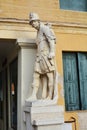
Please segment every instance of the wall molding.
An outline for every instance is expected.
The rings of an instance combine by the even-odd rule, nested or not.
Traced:
[[[51,25],[56,26],[68,27],[72,27],[83,28],[87,28],[87,24],[78,23],[72,22],[63,22],[57,21],[59,22],[51,21],[43,21],[41,22],[47,23],[51,23]],[[28,19],[24,19],[10,18],[0,18],[0,24],[1,22],[6,23],[13,23],[18,24],[16,23],[21,24],[29,24],[29,23]]]

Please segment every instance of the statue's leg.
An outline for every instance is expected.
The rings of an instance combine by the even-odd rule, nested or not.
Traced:
[[[32,87],[33,88],[32,95],[26,100],[31,101],[37,100],[37,96],[36,95],[39,87],[40,75],[40,74],[35,72],[33,76],[33,80]]]
[[[47,76],[45,75],[43,75],[42,80],[42,85],[43,89],[42,92],[42,97],[44,100],[47,96]]]
[[[33,89],[32,95],[36,95],[39,87],[40,79],[40,74],[38,73],[34,73],[33,77],[33,81],[32,85]]]
[[[52,72],[48,73],[47,72],[48,82],[48,95],[47,99],[52,99],[53,95],[54,87],[54,73]]]

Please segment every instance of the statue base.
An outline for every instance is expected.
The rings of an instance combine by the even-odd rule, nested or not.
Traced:
[[[37,106],[39,107],[44,106],[48,106],[57,105],[57,98],[55,98],[52,100],[48,99],[50,100],[46,99],[42,100],[41,98],[41,100],[29,101],[25,101],[25,105],[31,107],[36,107],[34,106],[38,107]]]
[[[32,106],[36,104],[31,103],[30,105],[30,102],[28,107],[28,103],[24,108],[24,120],[26,123],[26,130],[45,130],[43,129],[48,130],[54,130],[52,129],[57,130],[62,130],[62,126],[64,122],[64,110],[62,106],[55,105],[51,106]]]

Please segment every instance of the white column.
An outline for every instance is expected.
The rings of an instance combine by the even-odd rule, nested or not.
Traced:
[[[18,111],[18,117],[17,121],[18,129],[16,130],[25,130],[25,124],[23,120],[23,108],[25,104],[25,100],[29,95],[31,93],[31,89],[28,89],[31,87],[32,79],[34,65],[35,57],[36,50],[35,41],[31,39],[18,39],[17,43],[19,47],[18,56],[18,96],[17,94],[18,99],[17,102],[18,100],[18,105],[17,109],[18,107],[17,113]]]

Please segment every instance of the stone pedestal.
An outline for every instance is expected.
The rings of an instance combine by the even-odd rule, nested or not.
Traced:
[[[24,118],[26,125],[26,130],[62,130],[62,125],[64,122],[64,113],[63,113],[64,111],[62,106],[56,106],[58,105],[50,106],[35,106],[31,105],[29,106],[25,106],[24,111],[25,118]]]

